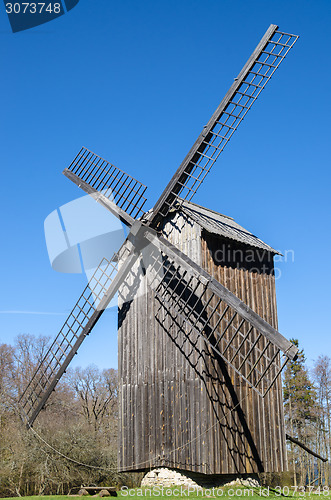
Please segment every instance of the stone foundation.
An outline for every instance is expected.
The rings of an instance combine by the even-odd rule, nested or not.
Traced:
[[[224,486],[234,486],[259,487],[260,485],[256,475],[208,475],[193,473],[186,471],[165,468],[161,467],[147,472],[143,478],[141,484],[142,487],[152,487],[157,486],[168,487],[177,486],[201,488],[208,488]]]
[[[175,470],[164,468],[159,468],[148,472],[144,477],[141,482],[141,486],[145,487],[164,486],[162,487],[180,486],[202,488],[195,481],[186,475],[179,472]]]

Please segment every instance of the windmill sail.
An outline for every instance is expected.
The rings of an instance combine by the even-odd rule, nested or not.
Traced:
[[[161,237],[157,238],[150,232],[146,232],[146,237],[159,250],[152,252],[149,273],[152,277],[151,285],[159,302],[157,320],[164,321],[164,312],[170,321],[175,336],[181,328],[186,331],[188,337],[191,332],[201,335],[209,347],[228,364],[255,390],[264,397],[277,379],[288,360],[296,357],[298,349],[237,297],[165,239]],[[282,352],[282,362],[279,361]]]
[[[132,226],[135,219],[144,215],[143,206],[146,201],[144,194],[146,190],[146,186],[97,155],[85,148],[82,148],[70,165],[63,173],[71,180],[86,192],[94,197],[99,202],[128,225]]]
[[[49,397],[67,368],[83,341],[90,332],[115,294],[118,288],[132,267],[138,255],[130,251],[128,245],[124,245],[118,254],[114,255],[112,259],[103,259],[90,280],[65,322],[33,376],[27,387],[21,396],[19,402],[23,419],[27,422],[28,426],[32,426],[39,413],[45,405]],[[116,264],[120,254],[122,259],[126,259],[120,271],[117,273]]]
[[[179,196],[189,202],[192,198],[226,145],[266,85],[298,38],[298,36],[280,32],[277,25],[271,25],[265,34],[220,104],[203,130],[155,205],[150,223],[155,228],[162,217],[166,216],[171,208],[176,204]]]

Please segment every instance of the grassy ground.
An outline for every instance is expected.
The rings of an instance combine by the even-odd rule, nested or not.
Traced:
[[[156,490],[146,488],[144,489],[134,489],[118,492],[118,496],[123,500],[140,500],[143,498],[156,498],[163,497],[168,500],[175,500],[179,497],[184,498],[190,498],[190,500],[209,499],[218,499],[225,498],[229,500],[232,498],[247,498],[255,500],[260,500],[264,498],[269,498],[273,500],[281,498],[294,498],[298,500],[303,498],[315,500],[331,500],[331,491],[310,491],[303,492],[299,491],[295,492],[292,488],[286,489],[258,488],[238,487],[236,486],[232,488],[220,488],[212,490],[205,489],[199,492],[189,492],[185,489],[180,487],[174,488],[165,488]],[[56,495],[52,496],[46,496],[40,497],[36,496],[28,497],[24,497],[24,500],[75,500],[84,498],[84,497]],[[22,500],[22,497],[13,497],[7,500]]]

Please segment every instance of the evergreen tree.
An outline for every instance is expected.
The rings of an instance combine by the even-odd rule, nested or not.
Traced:
[[[284,372],[283,384],[283,388],[285,419],[287,433],[297,438],[312,449],[316,449],[316,429],[319,419],[319,414],[316,390],[309,376],[309,373],[305,365],[305,356],[302,348],[298,353],[297,360],[289,361]],[[295,446],[291,443],[290,463],[292,463],[294,475],[294,481],[296,486],[296,476],[299,472],[300,482],[302,485],[311,482],[315,472],[315,468],[314,459],[300,448]],[[292,343],[299,347],[299,343],[297,339],[291,339]]]
[[[298,353],[298,358],[294,361],[289,361],[286,367],[284,375],[284,393],[285,413],[287,420],[291,420],[290,424],[299,439],[305,440],[309,433],[307,426],[314,423],[318,417],[317,406],[317,396],[315,387],[310,379],[308,371],[305,365],[306,357],[302,348]],[[298,339],[291,339],[292,343],[299,347]]]

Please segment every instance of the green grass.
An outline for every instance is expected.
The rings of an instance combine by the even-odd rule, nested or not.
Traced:
[[[268,490],[264,488],[251,488],[238,486],[215,489],[213,490],[204,489],[203,492],[193,492],[188,495],[180,494],[185,491],[179,487],[165,488],[157,490],[159,494],[149,488],[139,489],[132,489],[128,491],[119,491],[117,496],[123,500],[139,500],[152,498],[170,500],[175,500],[179,498],[190,498],[190,500],[200,500],[211,499],[218,500],[224,498],[230,500],[233,498],[245,498],[255,500],[260,500],[264,498],[268,498],[274,500],[284,498],[306,499],[319,500],[331,500],[331,492],[316,494],[312,492],[310,494],[306,491],[305,495],[296,493],[290,488],[289,494],[283,494],[271,488]],[[24,497],[24,500],[72,500],[80,498],[82,500],[89,497],[83,497],[59,495],[45,496],[40,497],[36,496]],[[22,500],[22,497],[13,497],[5,500]],[[283,492],[288,493],[288,489]],[[151,490],[151,495],[148,490]]]

